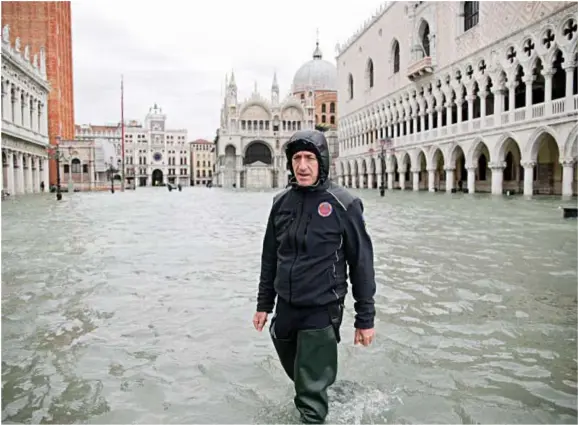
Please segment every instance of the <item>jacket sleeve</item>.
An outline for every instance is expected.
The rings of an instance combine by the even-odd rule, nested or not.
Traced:
[[[260,282],[258,287],[257,306],[257,311],[271,313],[273,310],[276,294],[274,287],[274,281],[276,276],[277,260],[277,252],[276,241],[273,218],[274,213],[272,209],[268,219],[265,235],[263,240],[261,262]]]
[[[358,329],[369,329],[374,327],[375,308],[374,303],[374,298],[376,291],[374,264],[374,257],[372,241],[366,229],[365,222],[363,216],[363,205],[360,199],[355,199],[350,205],[346,212],[347,216],[345,227],[345,233],[344,244],[346,259],[349,266],[349,275],[352,286],[352,294],[355,301],[354,306],[356,313],[354,326]]]

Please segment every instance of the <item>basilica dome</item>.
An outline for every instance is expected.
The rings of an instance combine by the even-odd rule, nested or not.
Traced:
[[[332,63],[322,59],[322,53],[317,42],[316,48],[313,54],[313,59],[307,62],[300,67],[296,73],[293,80],[293,93],[304,92],[309,90],[318,91],[337,91],[337,71],[336,66]]]

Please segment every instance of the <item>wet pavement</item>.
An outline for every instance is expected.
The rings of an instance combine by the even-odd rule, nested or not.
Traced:
[[[169,193],[165,188],[140,188],[135,192],[66,194],[59,204],[52,193],[2,201],[2,422],[41,423],[286,423],[297,421],[290,381],[284,376],[266,332],[259,334],[252,327],[259,271],[261,242],[273,192],[236,192],[223,189],[189,188]],[[353,302],[349,294],[344,321],[338,382],[331,388],[329,423],[577,423],[577,365],[577,243],[576,220],[563,220],[558,197],[535,200],[462,194],[389,192],[381,199],[377,191],[361,190],[368,228],[374,240],[378,293],[375,343],[369,348],[353,347]]]

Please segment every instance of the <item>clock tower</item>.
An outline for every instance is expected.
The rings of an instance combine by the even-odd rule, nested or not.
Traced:
[[[151,132],[156,133],[164,133],[165,129],[166,115],[162,113],[162,108],[160,108],[155,102],[154,106],[149,109],[149,112],[146,117],[146,121],[145,125]]]

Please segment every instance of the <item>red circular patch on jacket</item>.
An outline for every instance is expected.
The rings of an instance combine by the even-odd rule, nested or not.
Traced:
[[[331,204],[328,202],[323,202],[319,204],[318,209],[318,214],[322,217],[327,217],[331,214],[333,209]]]

